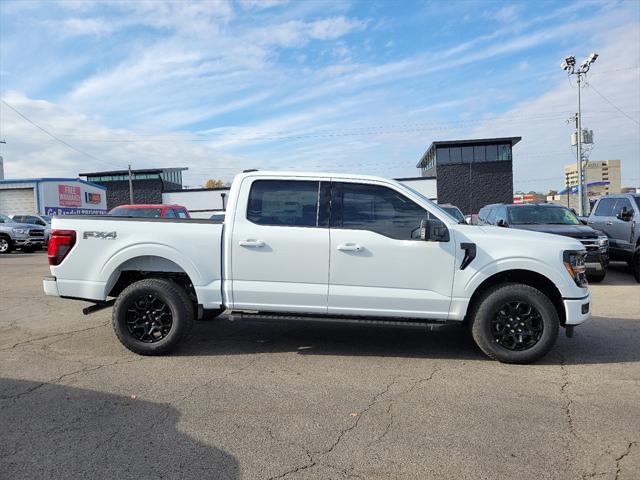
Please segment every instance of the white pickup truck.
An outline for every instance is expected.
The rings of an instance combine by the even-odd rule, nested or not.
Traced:
[[[84,313],[113,305],[113,327],[124,347],[143,355],[161,354],[173,349],[198,318],[217,316],[226,310],[236,318],[271,320],[299,320],[421,326],[447,322],[467,323],[478,346],[490,357],[508,363],[529,363],[545,355],[554,345],[561,325],[571,337],[574,327],[589,318],[591,297],[584,272],[584,246],[574,239],[543,233],[461,224],[427,198],[398,182],[371,176],[247,171],[234,179],[223,224],[208,220],[70,216],[54,217],[48,255],[52,275],[43,280],[45,294],[94,302]]]

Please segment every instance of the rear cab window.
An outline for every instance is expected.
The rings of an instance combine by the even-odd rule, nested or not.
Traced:
[[[257,180],[252,183],[247,206],[246,218],[253,223],[260,225],[306,227],[318,227],[320,181],[294,180]]]

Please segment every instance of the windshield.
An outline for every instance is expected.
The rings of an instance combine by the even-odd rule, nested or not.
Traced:
[[[110,213],[110,215],[115,216],[124,216],[150,218],[156,218],[161,216],[161,208],[135,208],[115,207]]]
[[[455,217],[431,200],[419,192],[404,184],[397,182],[396,185],[403,189],[412,193],[418,196],[432,207],[442,213],[444,216],[457,223],[461,222]]]
[[[0,214],[0,223],[14,223],[14,221],[7,216],[5,215]]]
[[[454,207],[442,206],[441,208],[448,213],[453,217],[459,222],[461,221],[465,222],[464,217],[460,210],[456,207]]]
[[[521,206],[508,209],[509,224],[519,225],[524,224],[549,224],[572,225],[581,225],[581,223],[574,213],[568,209],[563,207],[545,206],[532,205],[530,206]]]
[[[41,218],[47,223],[51,223],[51,217],[47,215],[41,215]]]
[[[640,210],[640,196],[633,196],[638,207]]]

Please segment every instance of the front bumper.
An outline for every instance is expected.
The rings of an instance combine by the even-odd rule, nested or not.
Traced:
[[[592,297],[590,292],[588,295],[584,297],[575,299],[563,299],[564,308],[565,308],[566,325],[578,325],[587,321],[591,317],[592,303],[591,305]]]
[[[51,296],[60,296],[58,289],[57,280],[55,276],[47,276],[43,278],[43,288],[46,295]]]
[[[585,261],[586,273],[600,273],[606,270],[609,260],[608,252],[596,251],[587,251],[587,255]]]

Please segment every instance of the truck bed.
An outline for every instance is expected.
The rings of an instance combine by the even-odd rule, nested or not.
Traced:
[[[199,302],[205,309],[219,308],[222,303],[221,248],[223,224],[215,221],[195,219],[136,218],[101,216],[63,216],[52,219],[52,230],[72,230],[76,232],[76,241],[72,254],[67,256],[59,265],[51,267],[51,272],[57,279],[57,292],[60,296],[105,301],[119,277],[124,271],[147,272],[155,271],[187,274],[196,291]]]

